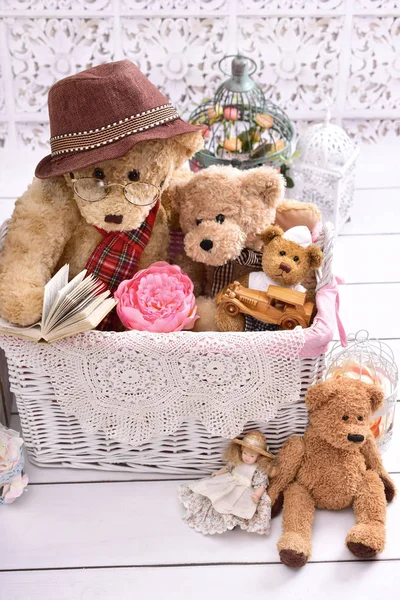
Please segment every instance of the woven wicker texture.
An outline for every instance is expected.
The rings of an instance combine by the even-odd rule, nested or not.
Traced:
[[[298,329],[294,331],[224,334],[217,333],[195,334],[188,332],[159,335],[138,332],[114,333],[89,332],[48,346],[1,335],[0,343],[7,353],[12,391],[16,396],[26,446],[30,460],[41,466],[69,465],[79,467],[169,473],[207,473],[220,462],[224,438],[237,436],[242,430],[261,429],[266,435],[271,450],[277,450],[292,433],[303,433],[307,423],[307,412],[303,401],[306,390],[322,376],[324,357],[300,359],[299,354],[304,343],[304,330]],[[319,288],[330,280],[333,246],[333,228],[326,224],[318,242],[324,250],[324,263],[317,279]]]
[[[108,440],[102,434],[89,434],[84,431],[76,418],[65,414],[56,400],[54,390],[48,377],[31,376],[24,368],[16,369],[14,364],[11,369],[12,385],[17,392],[17,401],[25,443],[30,461],[40,466],[69,466],[77,468],[96,468],[104,470],[120,470],[138,472],[190,475],[194,473],[203,474],[209,473],[221,464],[221,457],[227,440],[218,436],[212,436],[202,424],[192,419],[180,426],[174,433],[167,436],[155,436],[149,441],[137,446],[133,446],[113,440]],[[248,421],[243,431],[261,430],[266,436],[271,451],[276,452],[291,434],[302,434],[307,426],[308,414],[303,400],[308,387],[321,377],[324,367],[324,356],[317,359],[302,359],[300,377],[301,384],[300,401],[295,404],[283,406],[277,410],[277,415],[267,424]]]
[[[181,423],[193,418],[202,423],[209,433],[229,438],[240,434],[248,419],[267,422],[275,415],[280,405],[298,401],[300,391],[300,364],[299,353],[305,342],[303,329],[299,328],[295,332],[281,331],[272,333],[267,339],[260,332],[251,336],[245,333],[217,334],[191,334],[183,333],[156,335],[145,332],[127,332],[119,334],[106,334],[96,331],[78,335],[52,344],[40,344],[10,337],[2,343],[9,359],[22,368],[27,367],[36,375],[49,376],[58,404],[67,415],[74,416],[88,433],[102,432],[109,438],[135,445],[149,441],[153,436],[174,433]]]

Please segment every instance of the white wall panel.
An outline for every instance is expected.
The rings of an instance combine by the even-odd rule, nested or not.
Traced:
[[[47,93],[50,86],[60,78],[97,64],[126,57],[134,61],[186,116],[203,97],[212,95],[221,79],[217,70],[218,61],[225,54],[239,51],[255,59],[259,67],[257,77],[267,96],[277,102],[299,123],[320,119],[324,113],[324,98],[327,93],[333,100],[333,115],[352,135],[369,141],[397,135],[400,129],[400,0],[0,0],[0,145],[13,152],[21,150],[48,151]]]

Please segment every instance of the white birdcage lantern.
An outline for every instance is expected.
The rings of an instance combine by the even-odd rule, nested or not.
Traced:
[[[349,334],[347,340],[348,344],[344,349],[340,342],[336,342],[326,359],[326,370],[325,379],[333,378],[348,377],[377,385],[384,393],[384,406],[371,418],[370,427],[382,452],[388,447],[392,437],[398,385],[398,369],[391,348],[385,343],[377,339],[370,339],[367,331],[362,330],[354,334]]]
[[[334,223],[336,230],[340,229],[349,218],[353,200],[355,173],[355,165],[359,150],[346,133],[342,127],[330,123],[330,112],[328,107],[326,121],[311,126],[298,139],[291,173],[295,184],[295,196],[297,200],[314,203],[321,210],[324,221],[330,221]]]

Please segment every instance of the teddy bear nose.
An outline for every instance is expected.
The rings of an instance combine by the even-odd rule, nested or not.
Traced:
[[[208,251],[213,247],[213,243],[211,240],[207,239],[203,239],[200,243],[200,246],[203,250]]]
[[[110,223],[121,224],[123,220],[123,215],[119,215],[107,214],[104,219],[104,221]]]
[[[291,271],[291,267],[288,265],[282,262],[283,263],[281,263],[279,268],[283,271],[287,273],[289,273]]]
[[[364,441],[364,437],[363,435],[355,434],[349,434],[348,436],[348,440],[353,442],[360,443]]]

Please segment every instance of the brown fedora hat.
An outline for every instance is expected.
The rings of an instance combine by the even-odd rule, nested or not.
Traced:
[[[149,140],[166,139],[182,134],[198,131],[200,128],[184,122],[170,103],[130,60],[125,60],[98,66],[60,80],[49,89],[48,103],[51,135],[51,154],[42,159],[37,166],[35,173],[36,177],[44,179],[89,166],[103,161],[122,157],[138,142]]]

